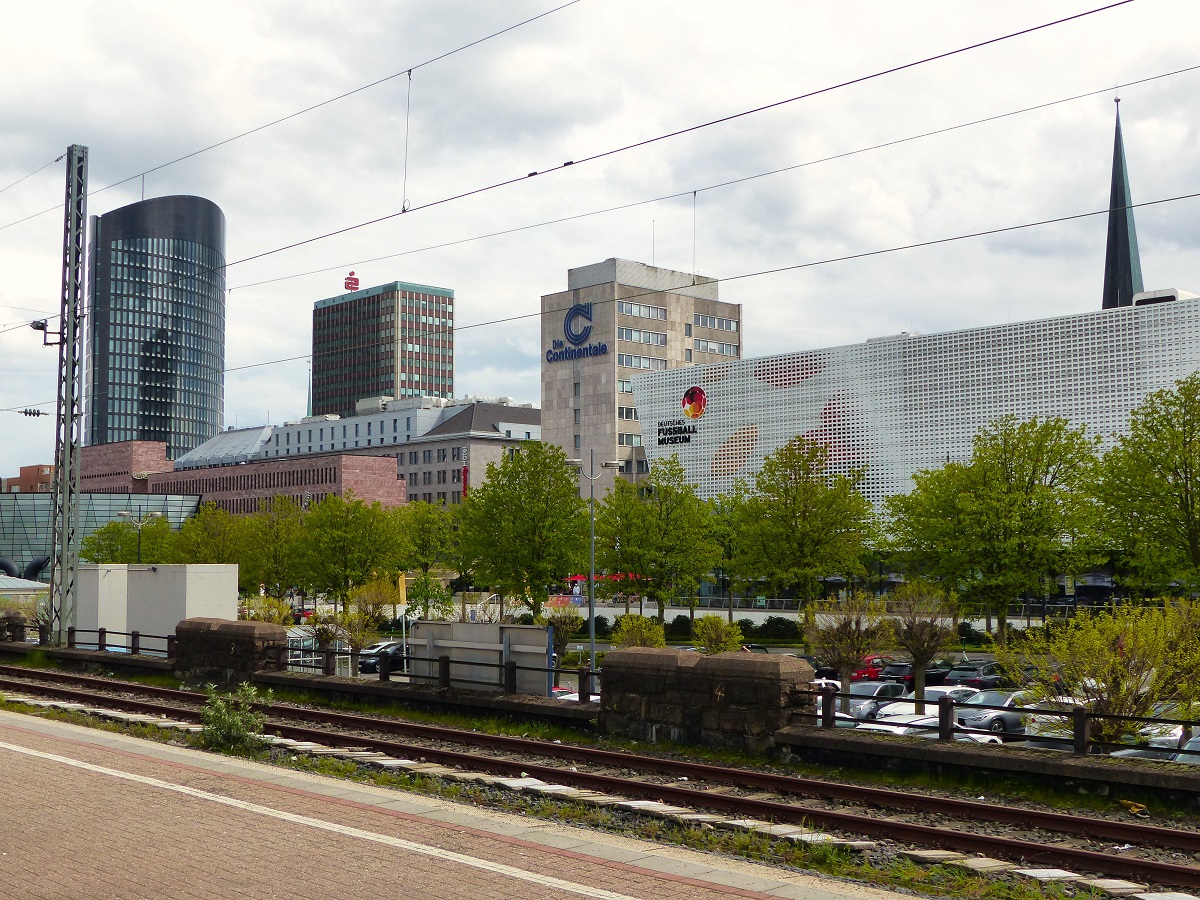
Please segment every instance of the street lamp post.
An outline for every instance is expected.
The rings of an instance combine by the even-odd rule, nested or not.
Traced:
[[[142,528],[154,520],[162,516],[162,512],[150,512],[143,516],[141,507],[139,505],[136,517],[132,512],[127,510],[118,512],[119,517],[127,519],[137,529],[137,563],[140,565],[142,561],[141,546],[141,536]]]
[[[600,476],[596,471],[593,447],[589,451],[589,474],[583,473],[583,459],[567,459],[567,464],[576,468],[577,474],[589,480],[590,544],[590,562],[588,587],[589,631],[589,669],[594,665],[596,651],[595,644],[595,532],[594,488],[595,482]],[[601,469],[612,469],[621,467],[619,461],[605,461],[601,463]]]

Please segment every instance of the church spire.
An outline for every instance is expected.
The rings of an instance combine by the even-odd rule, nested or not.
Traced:
[[[1120,120],[1118,97],[1109,211],[1102,308],[1106,309],[1133,305],[1133,295],[1143,290],[1142,276]]]

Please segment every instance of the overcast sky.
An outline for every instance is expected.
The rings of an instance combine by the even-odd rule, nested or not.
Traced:
[[[307,360],[240,368],[310,353],[312,303],[338,293],[350,268],[368,286],[399,280],[449,287],[457,293],[456,391],[539,403],[539,296],[566,288],[566,269],[618,256],[723,278],[1102,209],[1108,204],[1115,86],[1199,65],[1200,11],[1188,0],[1137,0],[1082,19],[377,224],[228,268],[225,423],[241,427],[298,418],[306,411]],[[1098,7],[1103,3],[1008,0],[1004,3],[584,0],[413,72],[405,190],[406,77],[402,76],[145,176],[145,197],[192,193],[212,200],[226,212],[230,262],[422,204]],[[414,66],[559,5],[563,0],[375,2],[6,3],[0,44],[0,189],[52,160],[74,141],[90,147],[90,214],[101,214],[141,199],[141,179],[94,193],[124,178]],[[744,304],[743,346],[746,357],[848,343],[903,330],[933,332],[1097,309],[1101,301],[1106,219],[1100,217],[728,282],[721,299]],[[1200,69],[1120,89],[1134,203],[1200,192],[1196,128]],[[0,192],[0,330],[59,310],[62,210],[4,227],[62,202],[63,162]],[[1199,290],[1200,200],[1180,200],[1136,212],[1145,286]],[[0,332],[0,407],[53,406],[57,357],[31,329]],[[0,411],[0,476],[53,458],[53,422]],[[1093,96],[830,161],[821,159],[1091,92]],[[675,194],[684,196],[494,237],[479,236]],[[709,186],[789,166],[802,167],[718,189]]]

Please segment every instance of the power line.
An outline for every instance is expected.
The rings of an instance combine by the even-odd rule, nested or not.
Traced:
[[[42,171],[52,165],[62,160],[66,155],[65,153],[50,161],[12,183],[0,189],[1,194]]]
[[[380,85],[418,69],[442,60],[581,2],[583,0],[569,0],[559,6],[519,22],[402,70],[351,90],[206,146],[97,189],[89,193],[90,197],[187,160],[206,152],[226,145]],[[58,210],[60,206],[55,206],[14,221],[0,227],[1,231]]]
[[[804,99],[813,97],[839,89],[861,83],[928,63],[946,58],[986,46],[1048,28],[1133,2],[1133,0],[1118,0],[1116,2],[1081,13],[1065,17],[1035,26],[948,51],[944,52],[915,61],[899,65],[870,74],[821,88],[783,100],[727,116],[658,136],[592,155],[579,161],[569,161],[541,172],[530,172],[525,176],[509,179],[466,191],[413,207],[408,208],[354,225],[332,231],[310,238],[299,241],[226,263],[223,267],[227,270],[230,267],[310,244],[335,236],[393,219],[405,214],[442,205],[454,201],[493,190],[522,181],[540,174],[546,174],[579,164],[604,158],[631,149],[640,147],[676,136],[695,131],[717,124],[730,121]],[[640,201],[640,202],[612,208],[614,210],[635,206],[645,202],[656,202],[654,201]],[[569,3],[541,15],[548,15],[572,4]],[[887,146],[891,144],[916,139],[916,137],[883,144],[878,146]],[[734,180],[707,189],[738,183],[739,180]],[[828,159],[835,159],[841,156],[852,155],[853,152],[866,152],[864,151],[854,151],[852,152],[831,157]],[[199,270],[194,277],[198,277],[208,272]],[[495,234],[505,234],[518,229],[498,232]],[[408,71],[397,73],[389,78],[397,77]],[[674,194],[660,199],[668,199],[681,194]],[[571,218],[578,217],[567,217],[556,221],[567,221]],[[518,23],[518,25],[511,26],[509,30],[525,23]],[[953,127],[941,130],[942,131],[953,130]],[[748,180],[759,175],[740,180]],[[1,230],[10,226],[0,226]],[[693,190],[681,193],[693,193]],[[168,286],[175,282],[166,282]],[[1135,84],[1141,82],[1132,82],[1129,84]],[[1097,90],[1092,94],[1102,92]],[[937,131],[929,134],[941,133]],[[580,0],[572,0],[573,3]],[[786,168],[778,171],[786,171]],[[448,246],[448,244],[436,246]],[[1178,71],[1189,71],[1187,69]],[[813,163],[800,164],[809,165]]]
[[[708,283],[719,284],[850,261],[985,237],[1109,214],[1110,208],[977,231],[941,238],[771,268],[736,275],[710,279]],[[692,287],[694,283],[690,280],[668,288],[649,289],[616,299],[593,301],[595,306],[661,295]],[[504,317],[454,327],[455,332],[475,329],[540,317],[540,311]],[[314,359],[312,353],[225,368],[223,374],[291,362]],[[1199,198],[1200,191],[1186,194],[1131,204],[1123,208],[1128,210]],[[373,343],[327,351],[323,355],[331,355],[378,345],[378,341]],[[20,406],[0,408],[0,412],[45,405],[56,401],[44,401],[39,403],[25,403]],[[434,334],[434,332],[415,332],[401,337],[419,338]],[[88,396],[103,397],[104,392]]]
[[[327,232],[237,260],[227,265],[235,265],[263,258],[394,219],[406,214],[428,209],[498,189],[538,176],[562,171],[567,168],[599,160],[713,126],[739,119],[789,104],[876,79],[1035,32],[1134,2],[1134,0],[1118,0],[1107,5],[910,62],[874,72],[798,95],[597,153],[539,171],[532,171],[523,176],[514,177],[381,216],[356,224]]]
[[[228,289],[232,291],[330,272],[459,245],[629,209],[731,186],[824,163],[838,160],[1024,114],[1177,75],[1200,70],[1200,64],[1187,67],[1034,105],[920,133],[783,167],[719,182],[702,187],[679,191],[650,198],[556,218],[390,254],[238,285]]]

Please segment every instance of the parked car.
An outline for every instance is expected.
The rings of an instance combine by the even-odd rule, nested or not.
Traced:
[[[1025,731],[1025,714],[1022,709],[1032,698],[1028,692],[1014,692],[994,690],[984,690],[963,701],[957,717],[959,724],[967,728],[999,734],[1019,734]],[[1004,707],[1001,709],[983,709],[979,707]]]
[[[943,684],[961,684],[982,689],[993,689],[999,687],[1004,676],[1000,665],[994,662],[983,662],[975,663],[967,662],[954,665],[945,676]]]
[[[874,719],[880,706],[900,698],[905,692],[905,686],[897,682],[867,681],[859,681],[850,685],[848,692],[851,696],[849,703],[849,711],[852,716],[862,721]]]
[[[398,641],[375,643],[361,652],[359,663],[359,672],[364,674],[379,673],[379,658],[384,655],[388,656],[389,660],[390,671],[395,672],[407,671],[407,655],[404,642]]]
[[[745,652],[768,654],[770,652],[767,647],[761,644],[752,643],[742,645],[741,650]]]
[[[839,676],[835,668],[820,663],[816,657],[808,654],[789,654],[804,660],[814,669],[814,680],[819,679],[825,679],[838,680]]]
[[[1182,748],[1173,751],[1166,748],[1151,748],[1121,750],[1113,752],[1111,756],[1126,758],[1147,758],[1193,765],[1200,765],[1200,737],[1195,737],[1184,744]]]
[[[951,696],[958,704],[978,693],[978,689],[964,686],[935,686],[926,688],[924,692],[924,701],[926,705],[926,712],[936,716],[937,703],[939,698],[944,695]],[[916,714],[916,697],[915,692],[911,691],[902,696],[899,700],[882,705],[876,713],[876,718],[881,719],[901,715]],[[929,705],[933,707],[932,712]]]
[[[911,663],[894,661],[882,669],[879,675],[879,680],[900,682],[911,688],[915,680]],[[932,665],[925,669],[925,685],[941,685],[945,679],[949,669],[940,666]]]
[[[889,718],[879,721],[859,724],[858,730],[883,732],[909,736],[917,736],[935,740],[939,735],[939,718],[935,715],[908,714]],[[959,731],[956,727],[953,740],[980,743],[1001,743],[1000,736],[989,733],[970,733]]]
[[[877,654],[868,654],[861,659],[859,667],[852,672],[850,678],[851,682],[866,680],[879,680],[880,674],[884,668],[895,661],[894,657]]]

